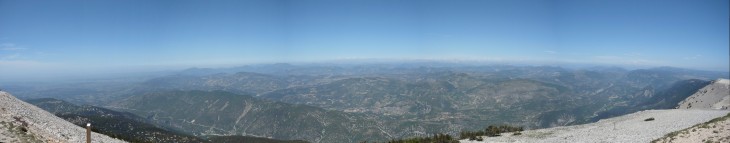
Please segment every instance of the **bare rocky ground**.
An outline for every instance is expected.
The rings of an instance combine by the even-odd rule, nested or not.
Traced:
[[[679,104],[678,109],[717,109],[728,110],[730,107],[730,80],[726,79],[719,79],[714,81],[709,85],[701,89],[681,102]]]
[[[79,127],[37,107],[20,100],[8,93],[0,90],[0,142],[16,143],[35,142],[66,143],[80,143],[86,141],[86,129]],[[125,142],[120,140],[111,138],[102,134],[92,133],[92,142],[99,143],[112,143]]]
[[[725,143],[730,143],[730,114],[723,117],[714,119],[708,122],[699,124],[683,130],[672,132],[654,141],[655,142],[668,143],[712,143],[718,142]],[[716,109],[729,110],[730,104],[730,80],[726,79],[717,79],[711,84],[701,89],[696,93],[679,103],[678,109]]]
[[[730,142],[730,114],[723,117],[714,119],[708,122],[696,125],[690,128],[670,133],[665,136],[652,142],[661,143],[726,143]]]
[[[466,143],[501,142],[545,142],[574,143],[589,142],[593,143],[600,142],[645,143],[662,137],[669,133],[687,128],[697,124],[703,123],[722,116],[727,115],[730,111],[726,110],[712,110],[702,109],[698,110],[678,109],[673,109],[669,110],[648,110],[617,117],[601,120],[595,123],[580,125],[523,131],[521,135],[513,136],[512,133],[505,133],[500,137],[484,137],[484,141],[476,141],[462,140],[459,142]],[[643,121],[649,118],[654,118],[654,121]]]

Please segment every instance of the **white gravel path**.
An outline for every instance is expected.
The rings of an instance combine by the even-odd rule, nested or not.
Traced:
[[[511,133],[505,134],[501,137],[485,137],[483,141],[475,141],[461,140],[462,143],[504,142],[538,142],[581,143],[613,142],[630,143],[646,143],[663,136],[668,133],[690,127],[696,124],[702,123],[721,116],[727,115],[730,111],[726,110],[697,110],[675,109],[669,110],[652,110],[642,111],[618,117],[606,119],[593,123],[581,125],[524,131],[522,135],[516,136],[511,136]],[[643,120],[652,117],[656,119],[653,121],[645,121]]]

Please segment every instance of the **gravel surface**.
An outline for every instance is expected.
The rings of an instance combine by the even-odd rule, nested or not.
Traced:
[[[25,142],[21,140],[32,140],[29,142],[76,143],[86,142],[86,129],[75,125],[39,108],[18,99],[6,92],[0,90],[0,124],[0,142]],[[110,143],[125,142],[120,140],[111,138],[102,134],[92,133],[92,142],[99,143]]]
[[[581,125],[560,127],[525,131],[520,135],[511,137],[511,133],[506,133],[499,137],[485,137],[483,141],[474,141],[462,140],[459,142],[466,143],[499,142],[545,142],[576,143],[587,142],[594,143],[599,142],[646,143],[661,137],[671,132],[681,130],[728,114],[730,111],[726,110],[699,110],[677,109],[669,110],[652,110],[642,111],[618,117],[606,119],[593,123]],[[652,121],[643,121],[648,118],[656,119]]]

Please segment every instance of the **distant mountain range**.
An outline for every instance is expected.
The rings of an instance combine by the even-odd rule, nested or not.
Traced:
[[[351,142],[386,139],[387,135],[375,120],[363,115],[346,113],[337,111],[330,111],[306,105],[298,105],[258,99],[247,95],[241,95],[220,91],[209,92],[205,91],[171,91],[136,95],[112,105],[112,109],[124,110],[144,117],[160,125],[200,136],[219,135],[245,135],[266,137],[280,139],[301,139],[316,142],[339,142],[343,141]]]
[[[62,99],[84,104],[90,104],[132,113],[157,126],[201,137],[213,135],[242,135],[291,140],[304,140],[312,142],[340,142],[383,141],[391,139],[418,136],[425,136],[435,133],[446,133],[454,135],[463,130],[478,130],[488,125],[506,124],[531,128],[540,128],[588,123],[601,119],[648,109],[662,109],[671,108],[686,97],[718,78],[727,78],[728,73],[701,71],[664,67],[648,69],[628,70],[612,67],[600,67],[580,69],[571,69],[547,66],[490,66],[409,64],[395,65],[350,65],[346,66],[273,64],[220,69],[191,69],[137,83],[124,83],[119,86],[102,86],[110,83],[86,83],[79,86],[18,86],[6,88],[11,91],[16,90],[25,98],[54,97],[55,93]]]
[[[633,108],[641,111],[625,115],[604,119],[593,123],[578,125],[523,131],[518,135],[510,133],[495,137],[485,137],[480,141],[469,139],[460,140],[461,142],[470,143],[497,142],[653,142],[662,143],[685,142],[726,142],[730,141],[728,126],[730,126],[730,110],[722,107],[730,103],[722,100],[730,98],[730,79],[718,79],[711,81],[687,80],[675,83],[666,93],[659,93],[663,99],[635,106],[645,109]],[[665,108],[662,110],[643,110],[649,108]],[[686,93],[693,93],[689,98]],[[692,102],[697,106],[689,106]],[[677,105],[677,100],[681,101]]]

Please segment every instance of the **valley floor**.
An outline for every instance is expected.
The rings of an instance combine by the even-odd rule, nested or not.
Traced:
[[[522,135],[512,136],[512,133],[506,133],[499,137],[487,137],[482,141],[477,141],[461,140],[460,143],[506,142],[563,142],[567,143],[582,142],[619,142],[628,143],[632,142],[641,143],[645,143],[664,136],[669,133],[687,128],[697,124],[703,123],[713,119],[727,115],[730,111],[726,110],[700,110],[678,109],[670,110],[652,110],[642,111],[618,117],[606,119],[593,123],[581,125],[523,131]],[[656,119],[652,121],[643,121],[649,118]]]

